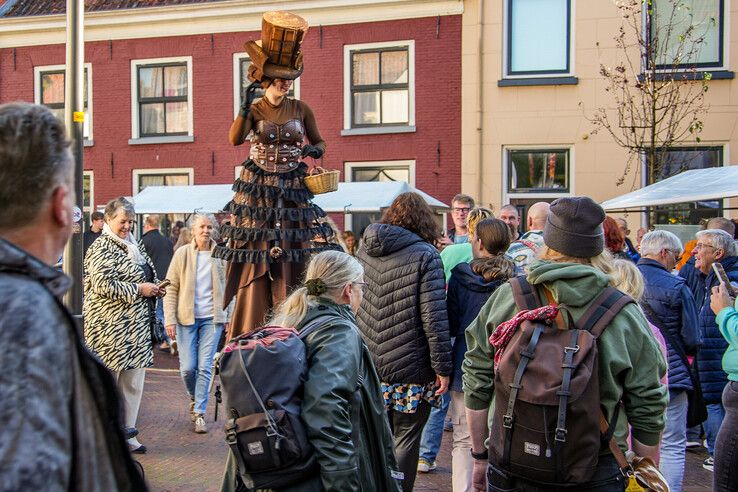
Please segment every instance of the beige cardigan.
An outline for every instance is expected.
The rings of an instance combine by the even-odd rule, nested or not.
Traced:
[[[194,317],[196,264],[198,251],[194,238],[191,243],[177,249],[174,254],[168,270],[166,278],[172,282],[167,288],[164,303],[165,325],[191,325],[196,322]],[[226,309],[222,309],[225,284],[226,263],[222,260],[211,258],[212,266],[213,323],[224,323],[230,321],[233,303]],[[211,248],[215,246],[215,242],[211,240]]]

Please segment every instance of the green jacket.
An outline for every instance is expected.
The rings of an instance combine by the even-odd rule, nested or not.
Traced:
[[[309,309],[298,330],[319,316],[327,316],[327,320],[305,337],[305,341],[309,370],[304,386],[302,417],[320,468],[320,475],[281,490],[278,492],[342,492],[346,491],[399,492],[401,488],[398,480],[391,476],[397,469],[392,438],[384,404],[380,383],[369,352],[360,335],[349,306],[339,305],[328,299],[322,297],[317,299],[317,304]],[[221,491],[234,491],[236,480],[236,465],[230,452]]]
[[[664,415],[668,400],[667,388],[659,381],[666,371],[666,362],[641,310],[637,305],[628,304],[614,319],[598,340],[600,396],[606,419],[610,419],[618,402],[622,401],[623,409],[618,420],[616,434],[621,448],[626,449],[627,424],[631,425],[633,437],[645,445],[656,445],[664,425]],[[512,318],[517,312],[510,285],[506,284],[496,290],[466,331],[468,348],[462,368],[465,403],[468,408],[475,410],[489,409],[493,402],[493,348],[487,340],[499,324]],[[608,284],[609,277],[593,267],[572,263],[553,263],[540,261],[533,264],[527,279],[533,285],[546,285],[557,303],[567,304],[575,319],[584,314],[588,305]],[[540,298],[546,298],[539,287]]]

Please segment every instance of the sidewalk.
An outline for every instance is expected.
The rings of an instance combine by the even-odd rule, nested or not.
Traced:
[[[151,490],[158,492],[170,491],[187,492],[219,490],[227,449],[223,439],[224,407],[220,405],[218,422],[214,422],[214,398],[209,403],[206,418],[210,433],[202,435],[195,434],[189,418],[187,396],[177,368],[177,358],[156,352],[154,368],[147,370],[143,399],[138,421],[139,439],[148,449],[147,455],[134,455],[142,464]],[[451,490],[450,462],[450,433],[444,433],[444,439],[438,461],[438,469],[428,474],[418,474],[415,490],[419,492],[446,492]],[[712,475],[701,467],[706,454],[687,452],[684,492],[711,491]]]

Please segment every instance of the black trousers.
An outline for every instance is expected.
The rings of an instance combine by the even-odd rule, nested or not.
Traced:
[[[559,489],[550,487],[544,487],[509,476],[491,464],[488,467],[488,492],[562,492],[566,491],[589,492],[622,492],[626,490],[627,481],[621,473],[615,458],[611,455],[600,456],[596,471],[590,482],[578,486]]]
[[[729,492],[738,491],[738,382],[729,381],[723,390],[722,401],[725,412],[725,416],[717,436],[714,453],[714,459],[713,490],[717,492]]]
[[[404,475],[402,482],[403,492],[412,492],[416,476],[422,430],[430,414],[431,406],[427,401],[421,400],[415,413],[403,413],[392,410],[388,411],[388,416],[394,439],[394,447],[399,469]]]

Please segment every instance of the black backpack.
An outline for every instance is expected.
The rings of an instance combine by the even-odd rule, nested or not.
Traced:
[[[300,333],[293,329],[281,327],[266,327],[252,333],[244,334],[234,339],[225,347],[218,363],[220,379],[223,387],[228,419],[225,425],[226,442],[233,453],[241,481],[250,489],[279,489],[299,482],[315,475],[319,469],[301,417],[303,386],[308,370],[305,345],[302,339],[326,320],[327,316],[320,316],[305,326]]]
[[[495,372],[494,411],[490,437],[489,460],[493,467],[502,470],[508,475],[546,487],[557,487],[588,482],[596,469],[600,447],[611,439],[614,424],[601,435],[597,338],[626,304],[634,302],[632,298],[611,287],[607,287],[590,304],[582,317],[574,322],[562,304],[559,317],[549,324],[541,321],[524,321],[513,334]],[[509,280],[518,310],[531,310],[545,305],[524,276]]]

